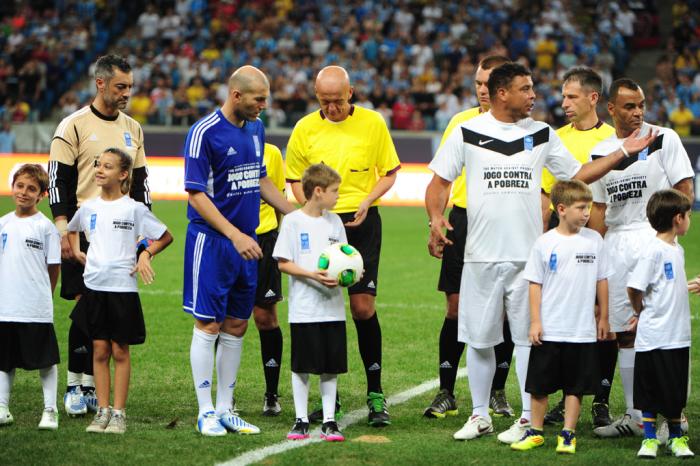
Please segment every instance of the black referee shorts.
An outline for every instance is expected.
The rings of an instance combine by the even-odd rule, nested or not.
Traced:
[[[361,281],[348,289],[348,294],[368,294],[376,296],[378,283],[378,272],[382,234],[382,229],[381,218],[376,206],[370,208],[363,223],[356,227],[350,228],[346,227],[346,232],[348,243],[355,247],[359,251],[362,256],[364,265],[364,274]],[[354,212],[338,214],[344,224],[354,220]]]
[[[281,272],[279,270],[278,263],[272,256],[274,248],[278,235],[278,230],[274,230],[258,235],[257,240],[258,244],[262,250],[263,256],[258,262],[258,277],[255,301],[255,305],[262,306],[276,303],[282,300]]]
[[[60,295],[63,299],[70,300],[74,300],[76,296],[85,294],[86,288],[83,280],[84,266],[75,260],[61,261],[61,286]],[[80,232],[80,251],[87,253],[89,245],[84,233]]]
[[[562,390],[565,395],[592,395],[597,392],[599,379],[597,348],[596,343],[578,343],[545,341],[540,345],[531,347],[528,368],[525,391],[536,396],[548,395]]]
[[[454,243],[451,245],[446,245],[443,251],[443,255],[438,285],[438,290],[448,294],[459,293],[460,289],[462,271],[464,262],[464,255],[468,222],[466,209],[454,205],[447,219],[454,229],[446,233],[447,238]]]

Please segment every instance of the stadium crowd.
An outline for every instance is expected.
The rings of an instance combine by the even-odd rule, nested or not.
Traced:
[[[56,2],[28,1],[24,7],[5,16],[0,33],[0,115],[16,122],[47,115],[47,107],[57,100],[63,117],[88,102],[93,91],[91,80],[80,81],[88,62],[110,42],[112,51],[127,57],[133,67],[136,86],[128,111],[141,123],[187,126],[222,103],[226,93],[220,83],[237,67],[247,63],[259,67],[271,77],[271,106],[263,116],[268,127],[290,127],[315,105],[313,86],[314,72],[331,63],[347,67],[355,84],[355,103],[379,110],[392,129],[421,130],[444,130],[452,114],[476,104],[472,83],[475,63],[486,54],[505,54],[533,68],[538,97],[533,117],[558,125],[565,121],[559,105],[562,72],[576,64],[596,67],[607,84],[624,72],[633,46],[637,19],[650,16],[646,9],[633,11],[623,2],[592,3],[561,0],[544,0],[523,10],[517,2],[469,1],[419,2],[387,1],[379,3],[365,1],[297,2],[286,0],[248,2],[179,0],[154,2],[139,13],[131,2]],[[135,21],[122,34],[120,19],[125,9]],[[46,84],[51,76],[63,76],[57,86]]]

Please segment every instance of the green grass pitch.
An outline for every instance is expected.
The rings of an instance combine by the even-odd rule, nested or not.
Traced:
[[[152,286],[140,286],[148,333],[145,345],[132,347],[132,376],[127,410],[129,431],[123,436],[93,435],[83,432],[90,419],[67,417],[61,406],[67,360],[66,349],[70,303],[55,298],[55,323],[63,360],[59,367],[59,396],[60,426],[57,432],[41,432],[36,429],[43,407],[38,372],[17,371],[10,405],[16,424],[0,429],[0,464],[15,465],[40,464],[210,464],[225,461],[245,452],[283,441],[295,417],[290,385],[288,328],[286,301],[278,307],[286,342],[280,386],[283,413],[279,418],[264,418],[261,413],[264,382],[257,330],[251,325],[246,337],[236,396],[245,419],[261,427],[262,435],[204,438],[195,432],[196,403],[188,360],[193,320],[181,310],[182,259],[186,223],[185,202],[155,202],[154,211],[176,237],[172,246],[153,261],[157,279]],[[266,458],[264,464],[551,464],[554,460],[567,464],[621,464],[634,462],[639,439],[597,440],[590,433],[590,399],[585,400],[578,432],[578,453],[573,457],[555,458],[555,428],[547,428],[545,446],[535,452],[517,453],[498,443],[495,436],[469,442],[455,442],[451,435],[463,425],[470,410],[466,380],[459,379],[456,390],[461,415],[443,420],[422,419],[422,410],[432,401],[432,391],[390,408],[393,425],[384,429],[371,429],[361,422],[346,428],[347,441],[342,444],[318,443]],[[384,353],[383,387],[390,396],[438,376],[437,340],[444,315],[444,298],[436,289],[439,262],[428,255],[426,245],[428,232],[426,216],[421,208],[382,208],[384,235],[379,284],[378,311],[382,326]],[[357,349],[355,327],[348,323],[349,373],[340,377],[339,389],[346,412],[364,407],[365,376]],[[682,241],[686,251],[686,270],[689,277],[700,273],[700,226],[694,225]],[[693,392],[687,410],[691,426],[691,447],[700,452],[700,438],[693,437],[700,413],[699,399]],[[619,377],[615,378],[612,401],[612,414],[620,414],[624,407]],[[519,399],[515,375],[511,370],[507,388],[509,398],[518,411]],[[697,342],[699,298],[691,297],[693,324]],[[693,387],[698,387],[698,346],[693,349]],[[10,198],[0,198],[0,213],[13,210]],[[512,420],[495,419],[496,431],[506,430]],[[313,380],[310,403],[318,398],[318,384]],[[656,462],[667,463],[674,461],[664,454]],[[47,201],[43,201],[40,208],[48,214]]]

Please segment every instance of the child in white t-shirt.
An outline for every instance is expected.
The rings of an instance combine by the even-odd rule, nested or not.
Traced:
[[[138,293],[137,272],[145,284],[153,282],[154,274],[150,264],[152,258],[172,242],[172,237],[163,224],[142,204],[128,197],[132,161],[131,157],[118,148],[109,148],[103,152],[95,162],[95,183],[102,188],[100,196],[83,203],[69,223],[69,238],[74,255],[86,267],[83,276],[87,291],[82,297],[71,314],[72,321],[93,340],[93,361],[98,410],[86,432],[122,434],[126,431],[125,410],[130,374],[130,359],[129,346],[145,342],[145,325]],[[156,238],[137,258],[134,250],[138,237]],[[110,358],[114,360],[114,392],[113,407],[110,411]],[[84,231],[90,243],[87,255],[79,250],[79,231]]]
[[[344,298],[336,278],[329,277],[317,268],[318,259],[322,251],[331,244],[347,242],[344,226],[339,216],[331,212],[338,199],[338,191],[341,179],[337,172],[322,163],[307,168],[302,178],[302,188],[307,201],[302,208],[284,217],[272,256],[278,260],[280,270],[289,275],[289,319],[291,330],[291,351],[292,385],[296,416],[296,421],[286,438],[295,440],[309,438],[308,401],[310,374],[319,374],[324,419],[321,437],[328,441],[344,441],[343,437],[334,418],[338,374],[347,372],[347,359]]]
[[[39,370],[44,397],[44,409],[38,429],[54,430],[58,428],[58,414],[56,406],[57,386],[57,364],[59,360],[59,351],[53,323],[53,304],[52,297],[60,272],[60,235],[52,222],[37,210],[37,205],[45,195],[49,181],[47,172],[39,165],[25,163],[12,177],[12,196],[16,207],[15,211],[0,217],[0,426],[10,424],[14,421],[9,409],[10,393],[16,369]]]
[[[601,236],[593,230],[584,227],[589,218],[592,199],[591,191],[584,183],[575,180],[558,182],[552,189],[551,199],[560,219],[559,225],[538,238],[531,251],[524,273],[524,278],[529,281],[530,314],[531,318],[529,337],[532,344],[525,389],[532,397],[532,412],[531,427],[521,440],[510,445],[513,450],[528,450],[544,445],[543,427],[549,394],[562,390],[565,397],[565,414],[564,427],[557,439],[557,453],[574,454],[576,445],[575,430],[580,411],[582,395],[596,393],[598,376],[596,341],[607,337],[609,330],[607,277],[611,275]],[[597,318],[595,311],[596,297],[600,313]]]
[[[691,202],[680,190],[659,190],[651,196],[647,205],[647,217],[651,225],[658,233],[641,253],[640,257],[628,280],[627,289],[634,312],[632,327],[636,325],[634,385],[634,407],[642,411],[645,438],[638,453],[639,458],[656,458],[659,442],[656,437],[656,415],[661,412],[668,421],[669,436],[667,447],[675,457],[690,457],[695,456],[688,446],[688,437],[681,434],[681,413],[687,402],[689,369],[689,349],[691,342],[690,310],[684,263],[684,251],[675,238],[687,232],[690,224]]]

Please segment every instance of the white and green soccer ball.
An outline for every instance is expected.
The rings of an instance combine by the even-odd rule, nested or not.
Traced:
[[[320,255],[318,261],[318,266],[319,270],[326,271],[329,277],[337,278],[340,286],[347,287],[354,285],[360,281],[364,268],[362,256],[356,248],[346,243],[336,243],[327,247]]]

